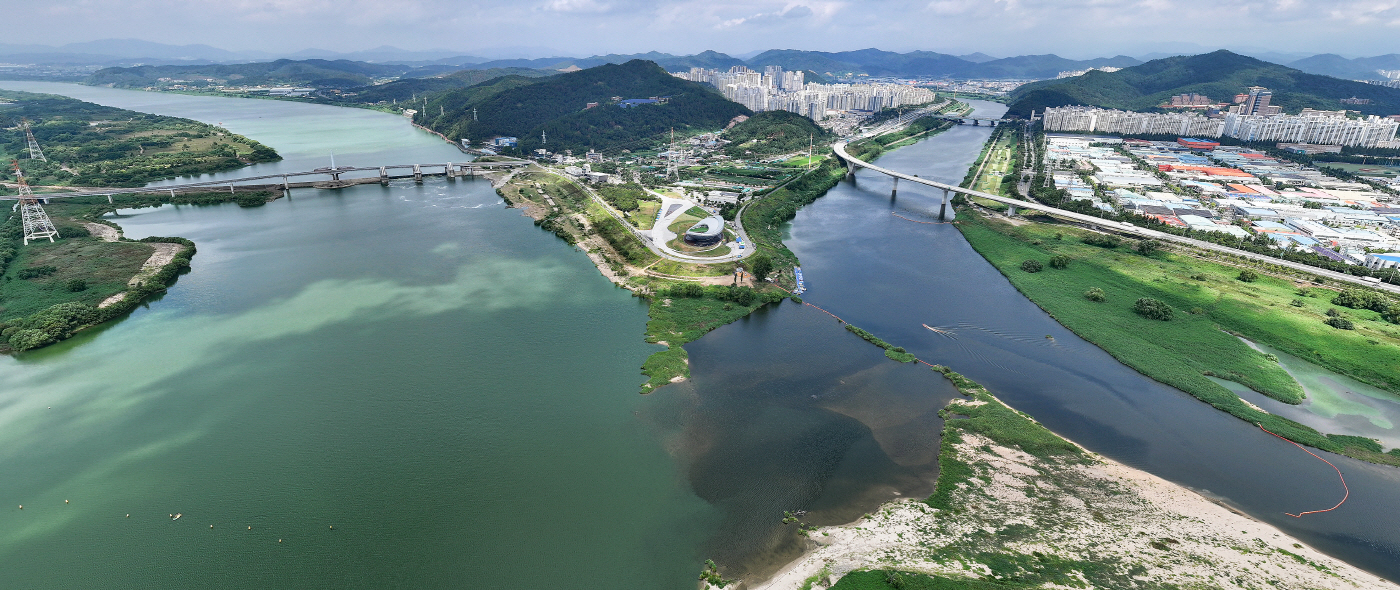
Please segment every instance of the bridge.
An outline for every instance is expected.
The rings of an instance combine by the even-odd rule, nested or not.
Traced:
[[[975,126],[981,125],[984,121],[989,126],[995,126],[1003,124],[1019,122],[1024,123],[1024,120],[997,118],[964,116],[945,114],[929,115],[932,118],[955,121],[960,125],[964,125],[970,123]]]
[[[340,188],[357,184],[379,183],[391,180],[412,178],[420,182],[425,176],[470,177],[482,172],[528,166],[532,162],[521,160],[510,161],[489,162],[406,164],[364,167],[326,167],[309,171],[282,173],[223,180],[130,188],[89,188],[68,192],[35,194],[33,198],[46,202],[57,199],[91,196],[108,196],[109,203],[114,195],[161,192],[187,192],[226,188],[233,193],[236,187],[248,190],[307,188]],[[2,195],[0,200],[20,200],[19,195]],[[253,183],[270,180],[275,182]]]
[[[1009,212],[1014,215],[1017,209],[1027,209],[1108,231],[1149,239],[1180,244],[1206,250],[1214,251],[1311,274],[1339,282],[1385,290],[1394,293],[1400,293],[1400,286],[1370,282],[1355,276],[1233,248],[1205,241],[1163,232],[1044,205],[1039,203],[1010,198],[938,182],[894,171],[865,162],[849,155],[846,151],[846,141],[833,144],[833,150],[841,161],[847,166],[849,179],[860,167],[893,177],[896,191],[900,179],[932,187],[944,191],[939,215],[940,219],[945,219],[950,192],[1006,204],[1010,207]]]

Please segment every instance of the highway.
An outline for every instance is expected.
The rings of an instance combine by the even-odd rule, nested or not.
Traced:
[[[1016,208],[1036,210],[1049,215],[1101,228],[1113,232],[1186,245],[1202,249],[1228,254],[1260,262],[1292,269],[1339,282],[1380,289],[1393,293],[1400,293],[1400,286],[1383,283],[1372,283],[1355,276],[1250,252],[1195,239],[1144,228],[1123,222],[1118,222],[1035,203],[950,185],[894,171],[865,162],[850,156],[845,150],[847,143],[843,141],[832,145],[836,154],[853,172],[855,168],[864,168],[893,177],[951,192],[1007,204]]]

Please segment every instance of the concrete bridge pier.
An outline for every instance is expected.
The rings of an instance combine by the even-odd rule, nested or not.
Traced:
[[[338,172],[334,172],[334,171],[329,174],[332,176],[332,180],[335,181],[339,181],[340,179],[340,173]]]
[[[891,193],[891,199],[895,198],[897,194],[899,179],[898,177],[893,177],[893,185]]]
[[[847,170],[846,179],[853,179],[854,175],[857,168],[853,162],[848,161],[846,162]]]
[[[1008,216],[1013,216],[1017,215],[1017,212],[1015,206],[1013,205],[1008,204],[1008,208],[1007,213]]]
[[[384,165],[379,168],[379,178],[381,184],[387,184],[389,180],[387,169]]]
[[[113,197],[111,194],[106,195],[109,204],[114,204]]]
[[[455,173],[453,169],[453,164],[449,161],[444,168],[444,174],[446,178],[451,179],[455,179]]]
[[[423,181],[421,166],[418,164],[414,164],[413,167],[414,178],[415,182],[420,183]]]
[[[290,196],[290,189],[288,176],[284,175],[283,177],[284,183],[284,195]]]
[[[942,221],[946,220],[946,211],[949,200],[949,191],[945,189],[943,191],[943,198],[940,207],[939,219]]]

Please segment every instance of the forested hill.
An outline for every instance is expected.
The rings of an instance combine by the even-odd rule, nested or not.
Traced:
[[[552,71],[523,68],[494,68],[490,69],[470,69],[457,71],[446,75],[422,78],[406,78],[383,84],[365,86],[347,89],[347,93],[355,94],[344,99],[348,102],[361,103],[374,103],[385,102],[408,103],[417,97],[421,97],[431,93],[466,88],[506,76],[516,76],[526,78],[541,77],[558,74]],[[421,108],[410,105],[405,105],[409,108]]]
[[[651,61],[635,60],[619,65],[610,64],[545,78],[527,79],[509,76],[464,89],[433,94],[414,120],[453,139],[466,138],[478,143],[499,136],[519,137],[522,152],[542,147],[555,151],[570,149],[577,153],[592,149],[611,152],[644,147],[670,130],[720,130],[737,115],[752,115],[746,107],[728,100],[708,86],[676,78]],[[628,99],[668,98],[664,104],[646,104],[623,109],[615,98]],[[541,133],[547,134],[547,144],[542,144]],[[590,109],[588,103],[599,103]]]
[[[788,111],[765,111],[751,117],[725,132],[725,139],[733,142],[724,149],[727,155],[742,158],[794,153],[807,149],[812,142],[820,146],[830,139],[831,133],[815,124],[811,119]]]
[[[1295,113],[1304,108],[1335,110],[1348,109],[1370,114],[1387,115],[1400,113],[1400,89],[1391,88],[1313,74],[1221,50],[1207,54],[1159,59],[1115,72],[1092,71],[1077,77],[1036,82],[1019,87],[1010,97],[1009,115],[1024,116],[1051,106],[1081,105],[1130,110],[1145,110],[1167,102],[1171,95],[1194,92],[1205,95],[1214,101],[1226,102],[1252,85],[1267,87],[1273,92],[1272,104],[1282,106],[1286,112]],[[1340,100],[1353,97],[1371,100],[1369,105],[1342,104]]]

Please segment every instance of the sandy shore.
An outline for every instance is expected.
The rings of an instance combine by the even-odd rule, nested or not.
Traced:
[[[1086,452],[1089,461],[1039,458],[980,435],[964,432],[952,452],[977,473],[954,491],[954,513],[943,513],[920,501],[906,500],[885,504],[871,516],[847,525],[817,529],[809,535],[819,546],[754,588],[768,590],[830,587],[845,573],[858,569],[892,569],[953,577],[994,577],[986,556],[994,553],[1026,558],[1030,564],[1088,562],[1102,565],[1118,583],[1095,582],[1076,572],[1070,578],[1099,587],[1146,581],[1190,587],[1247,588],[1397,588],[1396,585],[1312,549],[1270,525],[1253,520],[1189,490],[1148,473]],[[1001,403],[989,396],[973,401],[956,400],[949,406]]]

